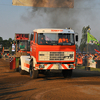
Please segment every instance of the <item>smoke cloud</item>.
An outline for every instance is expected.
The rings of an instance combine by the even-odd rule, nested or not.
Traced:
[[[21,16],[21,19],[26,23],[30,25],[32,25],[32,30],[36,28],[63,28],[70,27],[74,30],[79,34],[79,43],[82,35],[82,29],[84,26],[88,26],[88,24],[91,28],[91,34],[95,36],[99,41],[100,39],[98,36],[99,32],[100,32],[99,28],[100,24],[100,9],[99,4],[100,6],[100,1],[98,0],[74,0],[74,8],[46,8],[38,7],[34,7],[27,9],[27,13],[25,16],[25,14]]]

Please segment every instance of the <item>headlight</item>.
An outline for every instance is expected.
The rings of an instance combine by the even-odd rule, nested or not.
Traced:
[[[69,65],[69,68],[74,68],[74,65]]]
[[[39,68],[44,68],[46,66],[42,65],[39,65]]]

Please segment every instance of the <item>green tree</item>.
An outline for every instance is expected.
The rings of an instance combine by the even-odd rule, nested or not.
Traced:
[[[76,50],[78,50],[78,48],[79,48],[77,44],[75,44],[76,46]]]
[[[11,48],[11,44],[13,40],[10,38],[7,40],[3,40],[3,46],[5,49],[9,49],[10,46]]]
[[[2,43],[3,43],[3,39],[4,38],[0,37],[0,46],[2,46],[3,46]],[[2,47],[0,49],[0,51],[2,51]]]
[[[87,31],[91,30],[90,29],[90,26],[86,26],[88,27],[83,27],[82,32],[82,36],[80,44],[80,48],[79,46],[81,52],[82,52],[87,49],[86,48],[87,36]]]
[[[15,43],[14,39],[13,41],[12,38],[10,38],[7,40],[6,38],[4,41],[2,37],[0,37],[0,44],[2,44],[2,48],[0,48],[0,51],[2,51],[3,46],[5,50],[6,49],[10,49],[9,50],[11,53],[12,43]]]
[[[6,50],[7,48],[8,50],[9,44],[8,40],[3,40],[3,46]]]
[[[12,43],[13,41],[11,37],[10,39],[9,37],[8,42],[9,53],[12,53]]]
[[[4,40],[2,39],[4,38],[0,37],[0,42]]]

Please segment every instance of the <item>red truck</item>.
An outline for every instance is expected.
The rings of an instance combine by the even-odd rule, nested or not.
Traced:
[[[31,33],[30,40],[30,56],[22,56],[20,57],[20,61],[19,66],[20,72],[22,75],[24,71],[26,71],[30,73],[30,77],[34,79],[35,78],[37,78],[39,73],[42,72],[53,70],[61,70],[64,77],[71,77],[72,73],[72,70],[75,69],[76,50],[75,41],[78,41],[78,35],[71,29],[36,29]]]

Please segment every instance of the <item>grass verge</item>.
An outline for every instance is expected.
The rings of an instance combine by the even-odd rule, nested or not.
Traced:
[[[85,66],[79,65],[77,65],[76,68],[77,69],[85,70]],[[100,72],[100,68],[90,68],[90,71],[96,71]]]

